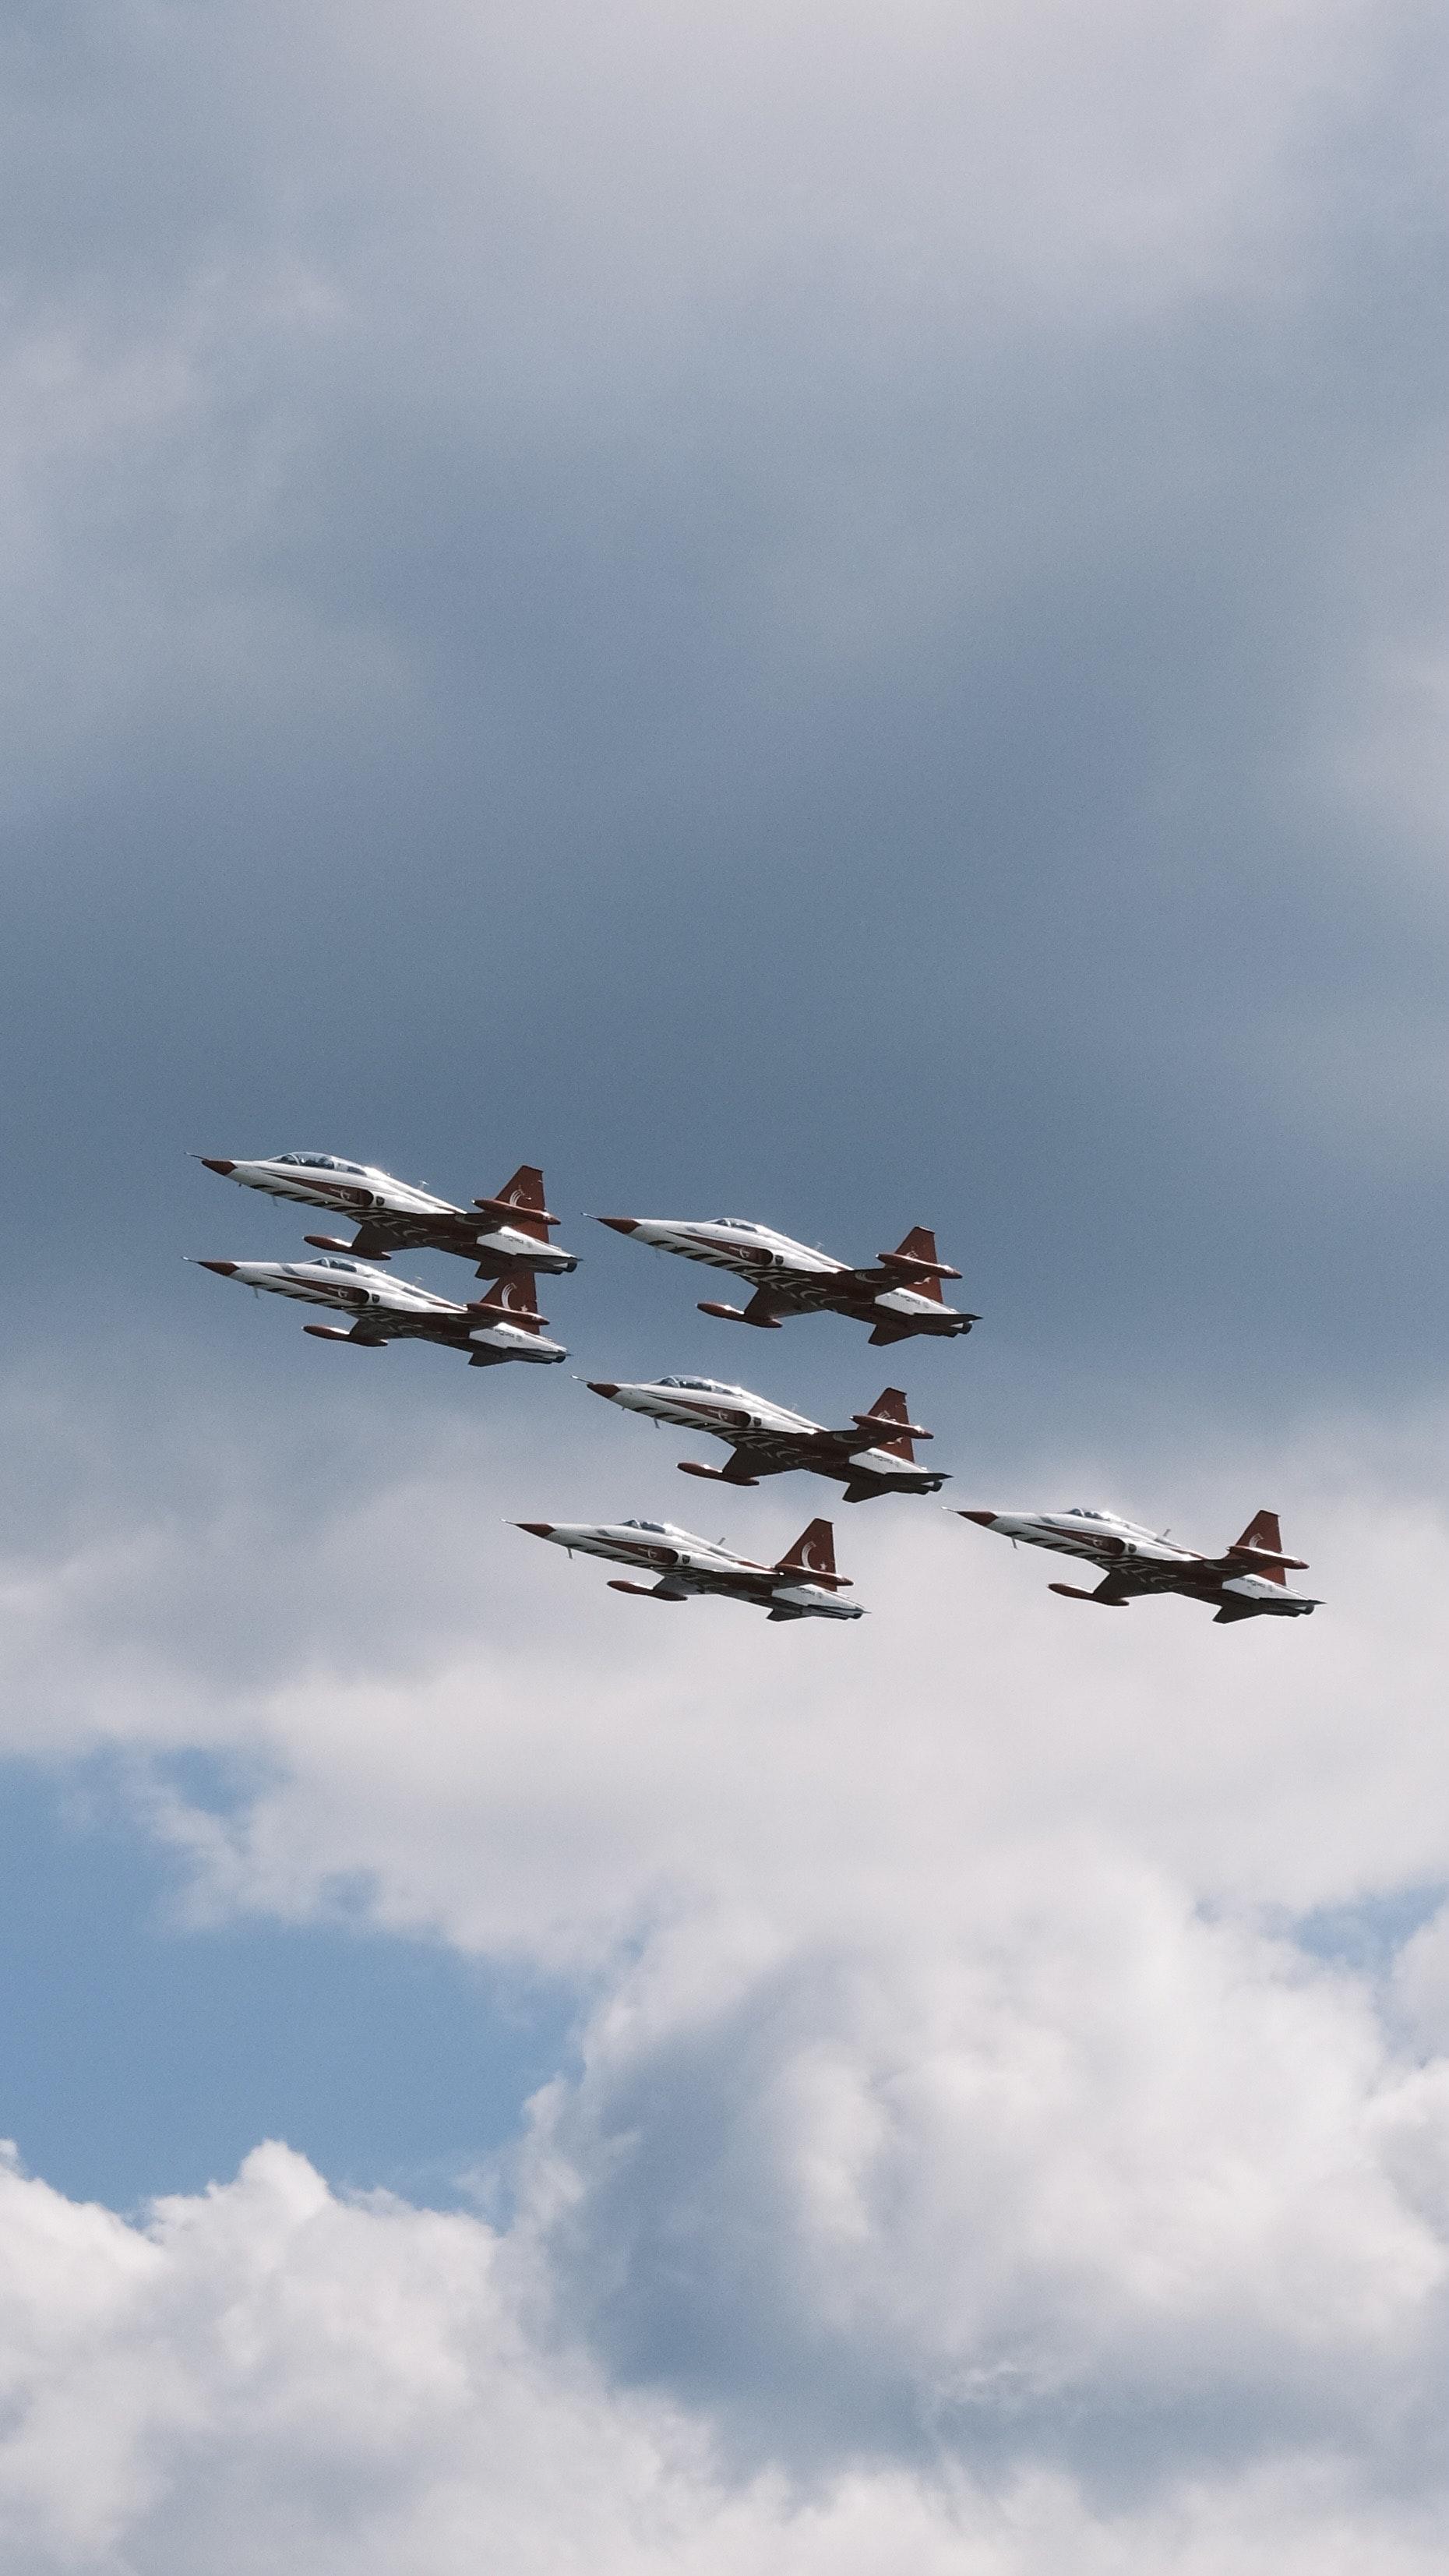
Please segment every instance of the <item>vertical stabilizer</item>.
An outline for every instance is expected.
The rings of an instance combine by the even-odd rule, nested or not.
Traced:
[[[917,1227],[911,1229],[896,1249],[897,1257],[927,1265],[927,1269],[912,1277],[909,1284],[915,1291],[939,1304],[944,1304],[939,1268],[935,1234],[931,1229]]]
[[[557,1222],[548,1213],[542,1173],[539,1167],[520,1166],[492,1199],[474,1202],[489,1213],[502,1217],[519,1231],[541,1242],[547,1243],[550,1224]]]
[[[856,1417],[859,1427],[875,1432],[876,1425],[882,1425],[881,1434],[875,1438],[874,1445],[886,1453],[909,1463],[915,1464],[915,1451],[907,1399],[903,1390],[886,1388],[865,1415]],[[894,1433],[884,1427],[890,1424],[899,1424],[902,1428]]]
[[[546,1320],[541,1315],[537,1301],[535,1272],[518,1267],[490,1288],[488,1296],[472,1306],[470,1311],[474,1316],[497,1322],[507,1322],[519,1329],[536,1334],[542,1331]]]
[[[1251,1549],[1280,1556],[1282,1552],[1279,1518],[1274,1512],[1259,1511],[1233,1546],[1233,1551]],[[1286,1587],[1286,1577],[1281,1565],[1266,1565],[1254,1569],[1268,1579]]]
[[[832,1524],[826,1519],[814,1519],[775,1568],[778,1573],[830,1578],[836,1576]]]

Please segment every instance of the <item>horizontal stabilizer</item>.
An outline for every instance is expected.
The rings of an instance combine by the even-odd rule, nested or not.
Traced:
[[[1295,1559],[1238,1542],[1227,1550],[1225,1561],[1231,1563],[1235,1571],[1255,1571],[1277,1581],[1282,1581],[1284,1569],[1298,1571],[1308,1570],[1308,1561]]]
[[[910,1420],[906,1396],[902,1390],[887,1387],[868,1412],[855,1414],[853,1420],[857,1431],[872,1443],[909,1463],[914,1463],[914,1441],[932,1439],[930,1431]]]
[[[1298,1561],[1283,1559],[1279,1520],[1276,1513],[1264,1510],[1258,1512],[1227,1552],[1229,1558],[1240,1561],[1251,1552],[1254,1568],[1268,1579],[1281,1585],[1286,1583],[1282,1565],[1292,1564],[1298,1569]]]
[[[546,1208],[542,1172],[538,1167],[522,1166],[502,1188],[497,1196],[475,1198],[473,1204],[485,1217],[507,1224],[539,1241],[546,1242],[549,1229],[561,1221]]]
[[[960,1279],[962,1275],[958,1269],[940,1262],[936,1257],[934,1235],[923,1229],[915,1229],[895,1252],[882,1252],[877,1257],[881,1264],[931,1293],[926,1283]]]

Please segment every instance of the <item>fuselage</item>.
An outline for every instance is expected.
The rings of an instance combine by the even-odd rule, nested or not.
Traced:
[[[600,1557],[656,1578],[664,1597],[683,1597],[693,1592],[713,1592],[800,1614],[853,1620],[864,1615],[862,1606],[841,1601],[833,1591],[810,1581],[805,1572],[762,1565],[667,1523],[628,1519],[618,1524],[518,1523],[521,1528],[569,1551]]]
[[[943,1472],[926,1469],[876,1446],[854,1446],[850,1432],[836,1433],[801,1414],[735,1385],[701,1378],[671,1377],[649,1383],[590,1382],[592,1390],[625,1409],[748,1446],[752,1434],[759,1438],[762,1472],[769,1472],[769,1456],[776,1449],[791,1453],[782,1463],[812,1469],[848,1484],[869,1483],[882,1492],[935,1493],[947,1479]]]
[[[204,1261],[200,1265],[257,1290],[348,1313],[360,1338],[409,1336],[488,1351],[534,1362],[559,1362],[568,1355],[562,1346],[481,1306],[463,1306],[421,1285],[346,1256],[320,1255],[296,1262]]]
[[[1214,1559],[1111,1512],[1073,1507],[1053,1512],[1009,1513],[966,1510],[960,1515],[1012,1540],[1088,1561],[1102,1576],[1121,1582],[1124,1594],[1178,1592],[1203,1601],[1239,1604],[1276,1616],[1300,1616],[1319,1606],[1316,1601],[1287,1590],[1285,1583],[1254,1570],[1249,1552],[1241,1548]]]
[[[756,1221],[725,1217],[703,1221],[606,1218],[600,1222],[649,1246],[739,1275],[766,1297],[778,1286],[785,1304],[796,1304],[800,1311],[839,1309],[876,1322],[947,1337],[968,1331],[974,1319],[944,1306],[940,1299],[880,1274],[871,1275]]]
[[[348,1218],[361,1225],[395,1219],[418,1248],[436,1247],[473,1257],[475,1252],[551,1274],[572,1272],[578,1257],[496,1216],[486,1216],[477,1208],[465,1208],[378,1169],[322,1153],[299,1152],[264,1158],[240,1159],[200,1157],[206,1167],[251,1189]]]
[[[1106,1568],[1133,1556],[1166,1565],[1194,1566],[1205,1561],[1197,1554],[1158,1534],[1109,1512],[1073,1507],[1057,1512],[987,1515],[980,1523],[1015,1541],[1085,1558]]]
[[[705,1221],[604,1219],[615,1230],[632,1234],[647,1245],[746,1276],[766,1278],[773,1272],[842,1279],[850,1276],[848,1266],[817,1249],[800,1243],[757,1221],[723,1218]]]

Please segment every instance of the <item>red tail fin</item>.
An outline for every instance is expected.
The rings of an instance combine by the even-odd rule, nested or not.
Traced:
[[[1282,1553],[1279,1519],[1275,1512],[1259,1511],[1233,1546],[1232,1552],[1242,1549],[1254,1549],[1277,1555]],[[1286,1579],[1282,1566],[1264,1566],[1254,1570],[1280,1585],[1286,1585]]]
[[[545,1319],[541,1316],[537,1301],[535,1272],[519,1267],[493,1285],[486,1297],[472,1308],[472,1312],[508,1322],[525,1331],[537,1333],[543,1329]]]
[[[934,1233],[929,1229],[919,1227],[911,1229],[893,1253],[882,1253],[879,1257],[885,1269],[900,1279],[901,1283],[938,1302],[943,1302],[940,1283],[943,1279],[958,1280],[962,1273],[938,1259]]]
[[[521,1166],[493,1198],[479,1198],[473,1203],[486,1214],[504,1220],[526,1235],[546,1244],[550,1227],[559,1221],[547,1211],[542,1172],[538,1167]]]
[[[874,1429],[876,1423],[899,1423],[902,1427],[899,1433],[879,1438],[874,1444],[886,1453],[914,1464],[914,1448],[912,1434],[916,1427],[911,1424],[907,1399],[904,1391],[888,1387],[876,1400],[866,1415],[856,1416],[858,1427]]]
[[[824,1519],[814,1519],[807,1527],[784,1557],[778,1561],[775,1571],[805,1574],[812,1577],[834,1578],[835,1564],[832,1523]]]

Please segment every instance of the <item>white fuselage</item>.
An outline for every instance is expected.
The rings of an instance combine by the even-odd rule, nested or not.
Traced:
[[[707,1221],[633,1220],[630,1231],[648,1245],[752,1278],[767,1279],[771,1273],[817,1276],[823,1279],[849,1276],[848,1266],[814,1248],[805,1246],[767,1226],[748,1220],[719,1219]]]
[[[1238,1572],[1113,1513],[1078,1507],[1058,1512],[1011,1514],[963,1514],[1017,1543],[1030,1544],[1088,1561],[1103,1574],[1119,1573],[1134,1566],[1163,1568],[1168,1578],[1160,1588],[1170,1590],[1172,1569],[1181,1569],[1184,1590],[1194,1589],[1194,1578],[1222,1594],[1255,1603],[1278,1614],[1290,1614],[1317,1606],[1246,1565]]]
[[[328,1155],[291,1153],[275,1157],[232,1160],[228,1168],[212,1159],[209,1167],[223,1170],[239,1184],[271,1195],[358,1219],[376,1211],[399,1216],[463,1217],[467,1213],[431,1192],[403,1182],[381,1170]]]
[[[572,1272],[578,1257],[507,1222],[452,1203],[428,1190],[406,1183],[380,1169],[317,1153],[290,1154],[236,1161],[202,1157],[209,1167],[249,1188],[348,1218],[359,1224],[389,1218],[458,1231],[467,1238],[466,1248],[545,1273]]]
[[[989,1526],[1014,1541],[1041,1546],[1064,1554],[1084,1558],[1105,1568],[1136,1557],[1163,1564],[1181,1563],[1186,1569],[1204,1562],[1200,1556],[1162,1536],[1110,1513],[1073,1509],[1060,1512],[992,1515]]]
[[[604,1220],[649,1246],[737,1274],[768,1294],[772,1283],[815,1282],[847,1288],[859,1278],[851,1266],[755,1221],[732,1219],[699,1220]],[[939,1331],[964,1328],[964,1321],[934,1298],[908,1286],[863,1283],[858,1290],[859,1304],[884,1318],[927,1324]]]
[[[564,1348],[539,1333],[448,1299],[427,1288],[346,1256],[319,1255],[297,1262],[210,1262],[201,1264],[254,1289],[345,1312],[366,1333],[436,1339],[535,1362],[562,1361],[567,1355]]]
[[[847,1457],[838,1445],[843,1436],[792,1410],[737,1386],[703,1379],[670,1379],[614,1386],[610,1400],[626,1409],[731,1441],[752,1432],[818,1449],[823,1465],[828,1456],[840,1455],[839,1474],[853,1482],[888,1478],[897,1485],[916,1483],[923,1493],[938,1490],[945,1477],[877,1447],[851,1448]]]
[[[519,1524],[569,1551],[601,1557],[658,1579],[666,1595],[716,1591],[814,1616],[854,1619],[865,1615],[862,1606],[841,1601],[834,1592],[809,1580],[808,1575],[763,1566],[669,1524],[627,1520],[618,1524]]]

